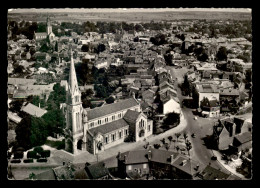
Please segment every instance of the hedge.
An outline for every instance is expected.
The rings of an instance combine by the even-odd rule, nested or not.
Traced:
[[[11,163],[20,163],[22,161],[18,159],[19,160],[15,159],[17,160],[11,160]]]
[[[37,156],[37,152],[35,151],[28,151],[27,154],[27,158],[31,158],[35,159],[39,158]]]
[[[41,159],[37,159],[37,162],[47,162],[47,159],[43,158],[39,158]]]
[[[18,159],[23,158],[24,154],[22,151],[17,151],[19,152],[15,152],[14,155],[14,159]]]
[[[40,154],[42,158],[45,158],[50,157],[50,150],[43,150]]]
[[[26,163],[33,163],[34,162],[33,159],[24,159],[23,162]]]
[[[35,147],[33,151],[34,151],[40,154],[43,150],[44,149],[40,146],[36,146],[38,147]]]

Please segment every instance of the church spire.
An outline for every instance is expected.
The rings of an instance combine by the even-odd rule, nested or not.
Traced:
[[[68,86],[69,84],[69,90],[71,97],[71,98],[75,98],[74,97],[79,95],[79,91],[78,84],[77,80],[76,73],[74,65],[73,55],[72,48],[70,50],[71,61],[70,70],[69,77],[69,81]],[[81,102],[76,100],[75,102]],[[72,100],[72,104],[73,102],[75,100]]]

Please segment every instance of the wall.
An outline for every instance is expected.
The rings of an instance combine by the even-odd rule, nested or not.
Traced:
[[[150,173],[149,172],[149,167],[148,163],[141,163],[143,164],[136,164],[126,165],[126,172],[129,173],[127,172],[132,172],[137,171],[138,173],[140,169],[141,171],[141,173],[142,175]],[[144,164],[146,165],[146,168],[144,168]],[[128,168],[131,167],[131,169]]]
[[[181,109],[180,108],[180,104],[178,103],[173,99],[170,100],[163,105],[163,114],[165,114],[173,112],[173,111],[177,113],[180,113]]]
[[[199,106],[200,108],[200,103],[203,99],[205,97],[209,99],[209,100],[213,99],[214,96],[219,102],[219,93],[199,93]]]

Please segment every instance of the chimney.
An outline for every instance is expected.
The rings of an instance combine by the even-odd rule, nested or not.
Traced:
[[[148,160],[151,160],[152,154],[150,149],[148,152]]]
[[[185,166],[187,164],[187,160],[183,160],[181,164],[181,166]]]
[[[173,164],[174,159],[173,155],[174,154],[170,155],[171,164]]]
[[[118,159],[122,158],[121,157],[121,152],[118,152]]]

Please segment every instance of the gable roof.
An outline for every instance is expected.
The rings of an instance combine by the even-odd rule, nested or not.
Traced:
[[[151,149],[152,152],[151,161],[160,163],[169,164],[171,163],[170,160],[171,155],[173,155],[173,158],[176,159],[179,154],[171,151],[163,150],[155,149]]]
[[[57,178],[57,180],[61,180],[62,179],[66,180],[70,180],[74,179],[74,175],[73,171],[75,171],[75,169],[73,168],[70,169],[68,166],[61,166],[59,167],[53,168],[53,170]]]
[[[192,160],[189,160],[187,157],[181,156],[175,160],[172,165],[176,168],[177,168],[186,173],[190,175],[194,175],[197,171],[196,172],[195,168],[198,163]],[[185,163],[182,162],[186,161],[185,162]]]
[[[223,172],[217,169],[213,168],[213,167],[208,165],[200,174],[201,175],[203,180],[213,180],[220,179],[218,180],[223,179],[227,179],[230,175]]]
[[[235,138],[242,144],[248,142],[252,140],[252,133],[250,132],[244,132],[244,133],[234,136],[234,138]]]
[[[95,135],[99,133],[104,134],[106,134],[113,131],[124,127],[129,126],[127,122],[123,119],[120,119],[103,125],[101,125],[97,127],[90,129],[89,128],[89,132],[93,135]]]
[[[23,111],[33,116],[40,117],[44,115],[47,111],[40,108],[30,103],[29,102],[26,106],[22,107],[22,111]]]
[[[88,118],[88,120],[92,120],[98,118],[120,111],[133,107],[139,105],[139,103],[133,98],[129,98],[116,103],[109,104],[101,107],[97,107],[93,109],[89,110],[88,110],[87,114]]]
[[[124,116],[123,119],[128,122],[133,123],[135,123],[139,116],[140,116],[141,112],[139,112],[131,110],[127,110],[127,111]]]
[[[129,151],[129,152],[126,158],[125,164],[133,164],[144,163],[148,163],[148,159],[146,155],[148,154],[148,151],[146,150],[132,150],[134,151]]]
[[[105,166],[104,162],[98,162],[100,163],[93,164],[86,167],[85,169],[88,175],[91,179],[98,179],[103,177],[109,175],[109,171],[108,170]]]

